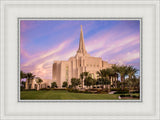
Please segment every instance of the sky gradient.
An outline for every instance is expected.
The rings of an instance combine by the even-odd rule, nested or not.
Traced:
[[[87,51],[91,56],[100,57],[104,60],[110,62],[108,63],[123,65],[131,65],[139,69],[140,67],[140,20],[21,20],[20,23],[20,64],[21,69],[25,72],[31,72],[35,75],[44,79],[52,79],[52,64],[57,60],[67,60],[71,57],[75,55],[79,45],[80,31],[80,25],[83,25],[83,30],[85,46]]]

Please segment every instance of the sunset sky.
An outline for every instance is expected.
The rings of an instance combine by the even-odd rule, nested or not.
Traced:
[[[52,79],[52,65],[55,60],[67,60],[71,57],[75,55],[79,45],[80,31],[80,25],[83,25],[83,30],[85,46],[88,53],[92,56],[98,57],[102,57],[102,59],[111,63],[117,64],[132,65],[139,69],[140,67],[140,20],[20,20],[20,59],[21,69],[25,72],[31,72],[35,75],[40,77],[43,79]]]

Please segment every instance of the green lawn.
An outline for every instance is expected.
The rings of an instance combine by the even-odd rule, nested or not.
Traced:
[[[69,92],[65,90],[53,90],[45,91],[47,90],[43,90],[41,91],[21,91],[21,100],[115,100],[119,98],[117,97],[121,94],[95,94],[79,93],[75,93]]]

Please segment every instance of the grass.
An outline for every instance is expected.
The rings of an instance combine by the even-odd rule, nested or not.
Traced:
[[[53,90],[45,91],[47,90],[44,90],[40,91],[21,91],[21,100],[118,100],[118,96],[121,94],[93,94],[79,93],[75,93],[69,92],[65,90]]]

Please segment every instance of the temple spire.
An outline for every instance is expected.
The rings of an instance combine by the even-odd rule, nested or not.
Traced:
[[[78,53],[82,53],[83,55],[87,53],[86,49],[85,48],[84,40],[83,35],[82,24],[81,26],[80,38],[79,43],[79,48],[77,52]]]

